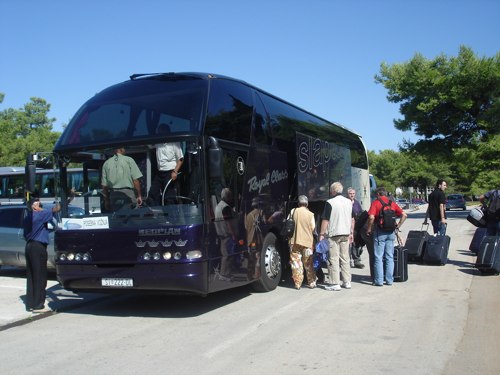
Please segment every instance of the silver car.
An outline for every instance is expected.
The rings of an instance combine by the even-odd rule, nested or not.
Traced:
[[[23,220],[27,213],[26,205],[6,205],[0,206],[0,266],[13,266],[26,268],[25,249],[25,241],[23,237]],[[55,269],[54,239],[53,232],[49,233],[49,244],[47,248],[48,258],[47,267],[50,269]],[[69,216],[78,216],[83,215],[84,210],[79,207],[69,206]],[[44,204],[44,209],[51,209],[53,205]]]

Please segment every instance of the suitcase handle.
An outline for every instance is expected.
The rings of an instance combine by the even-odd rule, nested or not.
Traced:
[[[403,246],[402,240],[399,234],[400,231],[398,230],[395,231],[397,241],[399,245],[399,246]]]
[[[424,226],[426,226],[426,231],[428,231],[429,227],[429,222],[428,224],[427,220],[423,222],[421,227],[421,231],[423,231]]]

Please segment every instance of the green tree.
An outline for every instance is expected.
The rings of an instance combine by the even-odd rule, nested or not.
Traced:
[[[2,134],[2,142],[0,142],[0,165],[5,166],[21,166],[25,165],[27,155],[31,152],[51,152],[55,144],[61,133],[52,131],[53,125],[55,118],[49,118],[48,113],[50,109],[50,105],[43,99],[33,97],[23,108],[17,110],[10,108],[0,111],[0,134]]]
[[[370,162],[370,172],[375,176],[378,186],[384,186],[389,192],[394,193],[397,187],[412,187],[424,193],[428,186],[434,186],[437,180],[442,178],[448,181],[452,187],[456,181],[453,178],[453,174],[448,163],[443,162],[438,159],[432,160],[428,160],[423,156],[415,152],[385,150],[377,154],[370,150],[368,154]]]
[[[412,130],[424,138],[413,144],[406,141],[405,148],[448,155],[450,156],[454,148],[470,145],[471,141],[479,136],[480,142],[499,133],[498,119],[500,112],[500,52],[489,58],[485,57],[481,58],[476,57],[470,48],[462,46],[457,57],[448,57],[441,55],[432,60],[428,60],[418,53],[407,63],[389,65],[382,62],[379,74],[375,76],[375,81],[383,85],[388,91],[388,101],[400,104],[400,112],[404,118],[394,120],[395,128],[404,131]]]
[[[375,78],[376,82],[384,85],[388,92],[388,101],[400,104],[401,119],[394,120],[395,128],[404,131],[412,131],[423,138],[414,143],[405,141],[401,151],[408,154],[417,163],[407,162],[407,167],[401,170],[401,176],[407,185],[413,181],[419,185],[430,179],[445,178],[449,183],[451,191],[474,195],[478,193],[498,186],[498,168],[500,150],[498,138],[500,131],[498,120],[500,116],[500,52],[493,57],[478,58],[470,48],[461,46],[457,57],[439,56],[432,60],[428,60],[418,53],[406,63],[389,65],[382,62],[380,72]]]

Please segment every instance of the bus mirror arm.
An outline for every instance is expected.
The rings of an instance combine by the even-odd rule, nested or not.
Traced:
[[[223,154],[222,150],[219,146],[217,140],[213,137],[209,137],[208,160],[208,168],[211,178],[219,178],[223,176],[222,169],[223,171],[222,164]]]

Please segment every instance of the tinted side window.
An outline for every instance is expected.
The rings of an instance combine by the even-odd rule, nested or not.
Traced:
[[[272,140],[271,133],[268,122],[267,114],[260,98],[257,94],[255,97],[255,109],[253,127],[254,139],[256,143],[261,144],[265,144],[270,145]]]
[[[0,227],[15,228],[22,228],[22,219],[24,207],[17,207],[15,208],[8,208],[0,210]]]
[[[240,83],[223,79],[213,79],[211,83],[205,134],[222,139],[248,144],[250,140],[251,126],[253,108],[252,97],[250,88]]]
[[[13,175],[8,177],[7,192],[6,196],[9,198],[22,198],[24,194],[24,175]]]

